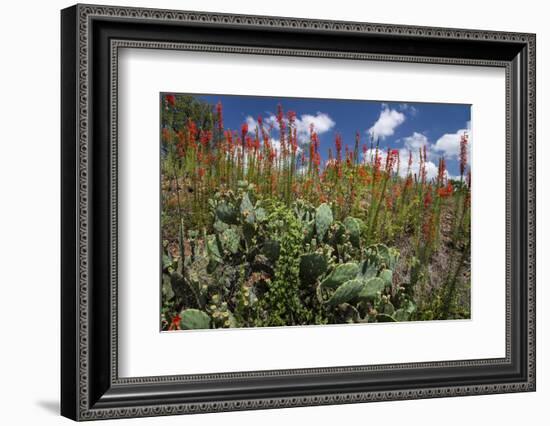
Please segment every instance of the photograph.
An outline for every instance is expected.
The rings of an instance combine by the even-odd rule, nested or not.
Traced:
[[[470,233],[472,125],[470,104],[408,102],[404,100],[357,100],[163,92],[159,94],[160,138],[160,327],[162,331],[232,328],[306,326],[470,319],[471,289]]]
[[[245,6],[202,0],[181,10],[155,7],[86,4],[64,5],[55,24],[41,11],[34,25],[55,43],[52,52],[34,43],[39,57],[19,54],[15,62],[60,57],[47,78],[14,80],[11,110],[23,124],[8,120],[11,182],[40,180],[40,190],[30,194],[25,185],[11,185],[26,201],[5,212],[26,217],[24,228],[4,220],[20,244],[10,288],[21,289],[21,272],[29,269],[29,241],[51,245],[54,238],[21,238],[21,229],[58,230],[58,260],[34,256],[42,271],[53,268],[59,275],[60,292],[46,288],[35,310],[19,303],[19,293],[6,298],[14,308],[12,319],[31,311],[57,315],[47,330],[59,330],[56,348],[44,362],[25,361],[30,377],[53,376],[36,384],[14,376],[14,389],[34,390],[40,407],[52,407],[55,400],[39,389],[52,382],[62,416],[77,421],[170,416],[212,413],[205,420],[223,417],[280,424],[274,409],[300,407],[296,424],[311,416],[304,407],[324,406],[326,424],[363,415],[366,402],[369,419],[387,421],[387,412],[378,402],[401,404],[395,419],[412,423],[429,402],[439,423],[452,411],[460,424],[472,423],[480,410],[496,413],[494,423],[520,424],[549,395],[540,393],[536,338],[548,324],[537,320],[536,299],[545,300],[544,285],[537,287],[537,242],[544,239],[536,225],[537,207],[546,207],[537,200],[536,162],[549,156],[537,151],[537,76],[547,75],[538,51],[550,34],[542,14],[529,5],[495,11],[491,4],[460,5],[451,13],[401,0],[392,9],[375,4],[325,10],[300,3]],[[31,91],[61,105],[31,116],[39,125],[29,126],[28,99],[20,90],[37,80]],[[60,132],[60,149],[51,148],[42,136],[29,138],[38,148],[21,150],[21,133],[28,127],[48,136]],[[57,206],[51,227],[36,206]],[[40,332],[33,346],[46,347],[55,337]],[[14,405],[14,417],[31,413],[22,405]],[[36,164],[26,164],[36,150]],[[41,181],[51,173],[56,182]],[[60,89],[59,100],[49,89]]]

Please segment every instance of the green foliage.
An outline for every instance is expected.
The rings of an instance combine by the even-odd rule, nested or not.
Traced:
[[[360,279],[353,279],[348,281],[347,281],[338,287],[334,293],[326,303],[330,306],[335,306],[342,303],[346,302],[350,302],[354,300],[359,296],[365,285],[364,280]]]
[[[356,247],[360,247],[360,242],[361,224],[360,220],[352,217],[347,217],[344,221],[345,230],[349,233],[350,237],[350,242]]]
[[[195,309],[184,309],[180,314],[180,325],[181,329],[186,330],[202,329],[206,329],[210,328],[210,324],[211,320],[209,316],[203,311]]]
[[[326,272],[328,264],[326,259],[324,255],[319,253],[310,253],[301,256],[300,265],[300,278],[301,282],[307,285],[314,284],[317,278]]]
[[[384,280],[378,277],[374,277],[363,281],[364,284],[359,294],[358,293],[359,297],[365,299],[370,300],[374,300],[378,294],[382,292],[386,286]]]
[[[352,279],[356,277],[359,271],[359,268],[357,264],[353,262],[337,265],[334,269],[321,283],[321,288],[336,288],[345,282]]]
[[[318,238],[321,242],[323,240],[329,228],[333,221],[333,215],[330,206],[324,203],[317,208],[315,218],[315,224]]]

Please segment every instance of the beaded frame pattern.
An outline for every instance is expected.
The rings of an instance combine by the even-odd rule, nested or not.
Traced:
[[[319,405],[391,400],[398,400],[526,391],[534,390],[535,386],[535,59],[535,36],[531,34],[379,24],[257,16],[86,5],[78,5],[78,75],[77,79],[78,101],[78,172],[78,371],[78,418],[82,420],[150,416]],[[89,364],[88,305],[88,236],[89,218],[88,192],[89,78],[89,35],[90,21],[95,17],[112,17],[153,21],[166,21],[263,27],[301,29],[332,32],[371,33],[389,35],[409,35],[417,37],[517,42],[527,44],[528,147],[527,218],[528,243],[527,264],[528,281],[527,382],[472,386],[457,386],[372,392],[342,393],[296,397],[284,397],[197,403],[181,403],[129,408],[90,409],[88,384]],[[111,242],[111,336],[112,342],[111,377],[112,383],[164,383],[182,381],[197,381],[230,378],[261,377],[369,371],[388,369],[486,365],[510,362],[510,330],[511,326],[510,299],[511,288],[510,275],[510,213],[511,193],[510,170],[511,159],[509,118],[511,113],[510,86],[510,68],[506,62],[447,58],[424,58],[406,56],[299,50],[152,42],[125,40],[111,40],[111,156],[113,163],[111,174]],[[117,378],[117,249],[116,245],[117,157],[117,67],[118,49],[123,47],[186,50],[249,54],[284,55],[405,62],[415,62],[506,67],[506,140],[506,230],[507,234],[506,259],[506,358],[441,362],[351,367],[329,367],[325,368],[179,376]]]

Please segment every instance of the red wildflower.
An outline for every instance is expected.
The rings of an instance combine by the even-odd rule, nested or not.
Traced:
[[[171,135],[169,129],[165,127],[163,127],[162,130],[162,137],[163,141],[167,142],[171,142]]]
[[[337,154],[336,159],[339,164],[341,161],[342,155],[341,157],[342,151],[342,138],[340,134],[336,134],[335,140],[336,156]]]
[[[287,114],[287,118],[291,126],[292,125],[293,125],[296,119],[296,113],[293,111],[288,111]]]
[[[295,127],[292,132],[291,142],[292,150],[295,155],[296,152],[298,147],[297,140],[297,131]]]
[[[453,187],[450,181],[447,184],[447,186],[439,188],[437,191],[438,195],[442,198],[445,198],[452,195],[453,191]]]
[[[461,179],[465,172],[466,167],[467,163],[468,149],[468,137],[466,133],[465,133],[461,136],[460,145],[460,167]]]
[[[253,140],[250,136],[246,136],[245,141],[246,148],[247,150],[251,150],[253,147]]]
[[[175,95],[171,94],[167,94],[169,95],[165,95],[165,100],[168,105],[172,107],[174,107],[176,102],[176,98]]]
[[[379,177],[381,165],[381,161],[382,159],[380,155],[379,154],[378,147],[377,147],[375,152],[374,163],[374,177],[375,181],[377,181]]]
[[[424,206],[427,210],[431,205],[433,200],[432,201],[431,191],[431,187],[427,192],[424,198]]]
[[[218,129],[221,132],[223,129],[223,109],[221,101],[219,101],[216,106],[217,121]]]
[[[212,138],[212,133],[209,129],[208,131],[201,130],[200,133],[199,139],[201,144],[206,148],[209,144]]]
[[[241,133],[243,142],[244,141],[246,136],[248,132],[248,125],[247,123],[243,123],[241,127]]]
[[[279,123],[283,122],[284,114],[283,109],[281,104],[278,104],[277,107],[277,114],[276,118]]]
[[[446,165],[445,161],[443,157],[442,156],[439,160],[438,168],[437,185],[440,186],[444,184],[445,177]]]
[[[433,223],[434,225],[434,220],[433,213],[429,212],[427,217],[423,225],[423,231],[424,237],[426,242],[429,243],[433,240],[434,228]]]
[[[181,319],[178,313],[172,319],[169,326],[168,330],[180,330],[180,323]]]
[[[198,132],[198,130],[194,121],[190,119],[189,120],[187,126],[188,135],[189,139],[189,143],[194,146],[194,144],[196,140]]]
[[[413,181],[412,176],[409,174],[408,173],[405,183],[405,189],[408,189],[412,187]]]

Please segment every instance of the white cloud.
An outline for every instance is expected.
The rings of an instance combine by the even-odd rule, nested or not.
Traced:
[[[257,126],[257,121],[250,115],[246,117],[246,123],[248,126],[248,132],[251,133],[255,133]]]
[[[383,139],[394,134],[396,128],[400,125],[405,121],[405,116],[403,113],[393,109],[389,109],[387,105],[383,105],[383,108],[378,119],[374,124],[367,132],[372,135],[373,138],[378,139],[378,138]]]
[[[398,107],[400,111],[407,112],[412,116],[416,116],[417,112],[418,114],[418,109],[415,107],[409,104],[405,103],[401,103]]]
[[[298,143],[303,144],[309,141],[311,124],[313,125],[315,132],[320,135],[329,131],[335,126],[335,123],[329,115],[318,111],[315,115],[307,114],[303,114],[295,119],[295,124]],[[271,127],[279,131],[279,126],[275,115],[273,114],[263,119],[266,131],[268,131]],[[257,126],[257,121],[251,116],[247,116],[246,120],[248,127],[250,133],[254,133]],[[282,120],[288,125],[288,120],[286,117]]]
[[[332,129],[335,125],[335,122],[325,113],[318,112],[315,116],[308,114],[304,114],[295,120],[298,138],[300,140],[304,135],[309,138],[310,126],[313,125],[314,129],[317,134],[325,133]]]
[[[428,138],[424,134],[416,132],[412,132],[414,133],[410,136],[403,138],[404,146],[408,149],[412,151],[417,151],[425,145],[429,145]]]
[[[433,146],[434,151],[438,152],[445,157],[449,159],[459,159],[460,153],[460,142],[462,135],[467,134],[468,136],[468,163],[472,162],[471,161],[471,150],[470,148],[472,140],[471,137],[471,133],[469,130],[469,121],[465,129],[461,129],[454,133],[448,133],[441,136],[436,142]]]

